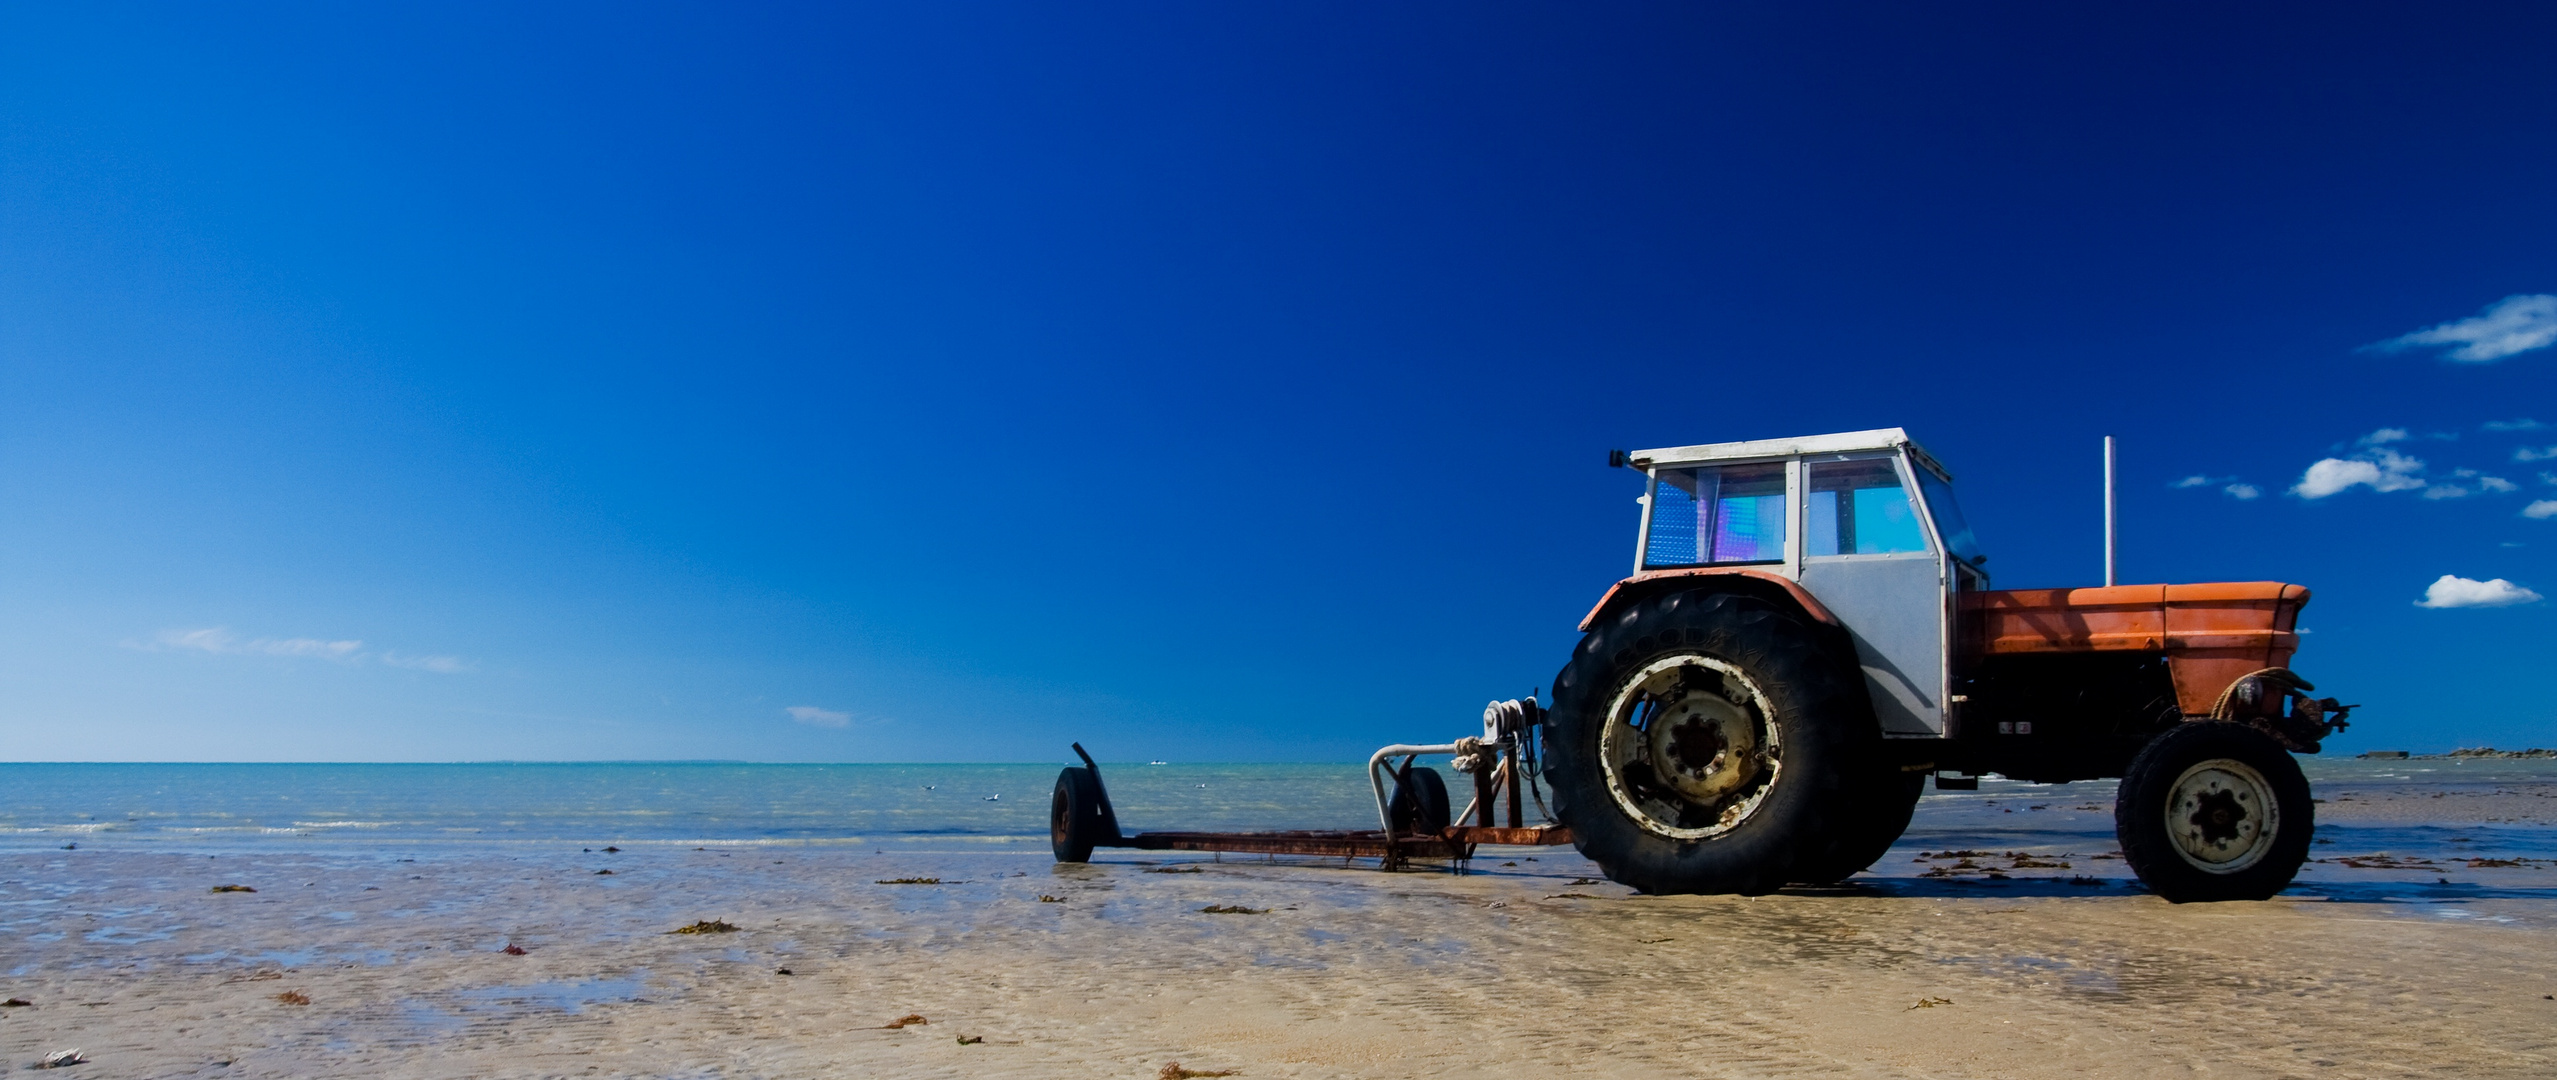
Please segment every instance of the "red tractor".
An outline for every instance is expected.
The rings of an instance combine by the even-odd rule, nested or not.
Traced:
[[[1584,639],[1558,677],[1542,727],[1545,778],[1576,846],[1616,881],[1651,892],[1765,892],[1791,882],[1830,883],[1870,866],[1904,831],[1928,774],[1943,788],[1974,788],[1984,772],[2037,783],[2120,777],[2115,822],[2127,861],[2151,890],[2171,900],[2263,899],[2285,888],[2306,856],[2314,823],[2309,787],[2291,753],[2314,753],[2349,711],[2288,670],[2306,588],[2271,582],[1992,591],[1983,556],[1953,497],[1951,474],[1898,428],[1791,439],[1688,446],[1620,455],[1647,476],[1634,574],[1613,586],[1583,621]]]

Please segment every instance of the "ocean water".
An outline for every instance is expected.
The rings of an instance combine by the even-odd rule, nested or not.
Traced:
[[[520,764],[0,764],[0,850],[79,846],[214,851],[346,846],[641,845],[782,844],[995,850],[1046,850],[1049,800],[1059,765],[810,765],[707,763],[528,763]],[[1103,765],[1105,781],[1126,826],[1225,830],[1377,827],[1374,800],[1359,764]]]
[[[62,848],[206,851],[387,850],[418,853],[516,847],[762,844],[969,852],[1044,852],[1054,765],[798,765],[710,763],[572,763],[545,764],[0,764],[0,851]],[[1102,766],[1123,826],[1129,829],[1243,830],[1377,827],[1374,801],[1360,764],[1130,765]],[[2321,854],[2383,852],[2430,857],[2557,857],[2557,828],[2458,820],[2459,796],[2557,784],[2557,760],[2501,759],[2311,760],[2302,761],[2320,794],[2398,800],[2444,797],[2445,820],[2320,825]],[[1913,850],[1982,849],[2096,853],[2112,849],[2111,781],[2035,786],[1991,779],[1977,792],[1928,794],[1900,847]]]

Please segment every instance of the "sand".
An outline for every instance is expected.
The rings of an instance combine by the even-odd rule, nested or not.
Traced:
[[[1762,897],[1633,897],[1566,850],[1503,850],[1463,876],[1304,863],[1111,861],[1062,868],[1035,854],[898,853],[744,845],[707,849],[442,851],[407,861],[365,848],[222,856],[100,849],[0,855],[0,994],[35,1004],[0,1010],[0,1062],[14,1069],[74,1046],[92,1059],[62,1076],[185,1077],[1155,1077],[1168,1061],[1250,1077],[1655,1076],[2547,1076],[2557,1068],[2557,875],[2544,865],[2364,870],[2334,860],[2364,854],[2321,847],[2300,896],[2247,904],[2172,906],[2138,891],[2102,850],[2042,853],[2070,867],[2010,869],[2005,879],[1915,877],[1946,862],[1899,848],[1866,885]],[[703,918],[729,921],[736,933],[667,934]],[[2362,809],[2430,796],[2366,791]],[[1212,904],[1260,914],[1202,914]]]

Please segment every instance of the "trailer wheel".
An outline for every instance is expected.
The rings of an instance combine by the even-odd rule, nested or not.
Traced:
[[[1795,880],[1804,884],[1825,885],[1841,881],[1873,865],[1905,833],[1926,783],[1925,773],[1905,773],[1886,766],[1871,770],[1848,793],[1851,809],[1841,818],[1830,847],[1816,854],[1804,856],[1795,869]]]
[[[1786,884],[1803,854],[1826,851],[1853,806],[1842,787],[1870,766],[1877,735],[1859,682],[1811,627],[1764,602],[1730,594],[1688,590],[1637,602],[1588,635],[1555,682],[1556,701],[1546,718],[1545,772],[1556,794],[1555,814],[1571,831],[1576,846],[1612,879],[1647,893],[1766,893]]]
[[[1396,774],[1395,786],[1389,802],[1389,816],[1394,832],[1400,835],[1425,834],[1436,835],[1452,824],[1451,800],[1443,778],[1436,769],[1423,766]]]
[[[2250,727],[2226,721],[2190,721],[2178,725],[2150,741],[2128,766],[2117,796],[2116,825],[2126,861],[2151,891],[2172,902],[2269,899],[2288,885],[2307,856],[2315,824],[2309,785],[2294,758],[2274,739]]]
[[[1098,842],[1109,838],[1100,784],[1091,771],[1080,767],[1068,767],[1062,770],[1053,791],[1051,809],[1051,839],[1055,861],[1062,863],[1085,863]]]

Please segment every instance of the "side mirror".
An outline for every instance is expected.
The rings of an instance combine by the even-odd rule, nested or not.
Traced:
[[[1625,467],[1627,463],[1628,452],[1620,449],[1610,449],[1608,453],[1608,467],[1613,468]]]

